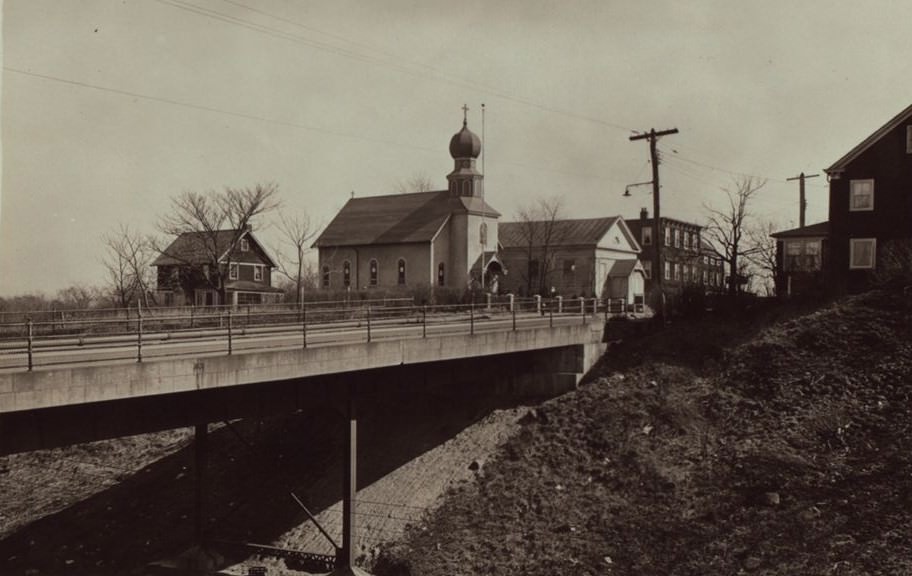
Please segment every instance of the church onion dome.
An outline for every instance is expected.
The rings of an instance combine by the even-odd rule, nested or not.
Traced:
[[[451,138],[449,149],[452,158],[478,158],[481,151],[481,142],[478,136],[469,130],[465,121],[464,122],[462,129]]]

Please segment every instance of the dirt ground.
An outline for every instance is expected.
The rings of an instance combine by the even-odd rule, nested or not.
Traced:
[[[360,563],[378,576],[486,574],[742,575],[912,575],[912,344],[909,305],[900,295],[879,293],[852,298],[809,314],[793,309],[754,310],[737,320],[716,317],[678,322],[661,331],[626,337],[612,347],[590,380],[575,392],[535,405],[481,395],[456,401],[442,396],[375,398],[361,414],[358,513]],[[0,574],[143,574],[148,563],[178,555],[193,538],[193,475],[190,431],[181,430],[9,457],[0,476]],[[317,406],[312,412],[287,418],[216,425],[211,429],[205,528],[210,537],[330,553],[332,547],[316,532],[288,493],[294,492],[338,540],[342,418]],[[226,573],[241,575],[252,565],[265,565],[271,574],[297,574],[278,559],[256,558],[228,549]]]
[[[1,575],[76,574],[107,575],[146,574],[145,565],[177,557],[193,542],[194,488],[192,430],[186,429],[10,456],[0,477],[0,571]],[[419,523],[451,487],[474,481],[474,469],[520,428],[519,421],[528,410],[514,399],[476,395],[460,398],[437,394],[414,394],[370,398],[359,409],[359,487],[357,510],[358,553],[363,564],[371,564],[382,543],[399,539],[407,526]],[[299,498],[337,542],[341,540],[342,415],[324,406],[315,406],[311,412],[258,422],[218,423],[210,426],[207,476],[206,529],[208,538],[262,544],[331,555],[334,548],[311,524],[290,494]],[[271,574],[300,574],[276,558],[247,558],[241,549],[219,546],[218,550],[226,559],[225,574],[246,574],[249,566],[266,566]]]
[[[420,527],[409,530],[404,541],[387,548],[372,569],[377,576],[483,574],[729,575],[733,574],[912,575],[912,343],[907,301],[898,295],[881,293],[857,297],[752,334],[759,323],[682,322],[666,331],[627,341],[605,357],[600,376],[577,391],[536,407],[475,483],[452,489],[442,506]]]

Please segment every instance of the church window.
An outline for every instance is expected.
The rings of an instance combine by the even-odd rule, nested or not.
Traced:
[[[378,286],[378,275],[379,277],[378,263],[376,259],[371,259],[369,263],[369,282],[370,286]]]
[[[470,196],[472,195],[471,188],[471,183],[469,180],[465,180],[462,184],[462,194],[465,196]]]
[[[322,278],[321,280],[323,288],[330,288],[330,268],[327,264],[322,267]]]
[[[351,286],[351,265],[350,261],[343,261],[343,285],[347,288]]]
[[[437,278],[439,286],[444,286],[446,281],[445,276],[445,263],[441,262],[438,266]]]
[[[400,258],[398,261],[398,285],[406,285],[406,261]]]
[[[487,234],[488,230],[486,222],[481,222],[479,230],[479,240],[482,246],[487,246]]]

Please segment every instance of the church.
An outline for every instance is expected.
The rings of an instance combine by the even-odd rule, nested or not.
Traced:
[[[499,212],[486,203],[484,196],[484,175],[478,171],[476,163],[481,151],[481,139],[469,129],[464,115],[463,127],[450,139],[449,150],[455,166],[447,178],[449,187],[445,190],[354,198],[350,198],[313,244],[318,249],[320,280],[320,287],[325,290],[411,289],[423,286],[456,289],[483,288],[496,290],[497,282],[504,270],[497,257]]]

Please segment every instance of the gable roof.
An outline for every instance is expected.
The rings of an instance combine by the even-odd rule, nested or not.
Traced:
[[[496,219],[501,215],[481,198],[473,197],[454,197],[446,190],[438,191],[353,198],[347,202],[314,243],[314,247],[430,242],[452,213],[482,214]]]
[[[912,104],[865,139],[832,165],[824,170],[827,174],[844,170],[846,166],[876,143],[887,134],[907,120],[912,117]]]
[[[575,219],[557,220],[553,222],[550,244],[554,246],[589,245],[596,245],[620,218],[619,216],[588,219]],[[499,224],[498,229],[499,244],[505,248],[522,247],[529,245],[528,235],[530,228],[533,235],[532,245],[541,245],[545,243],[546,232],[549,221],[532,221],[530,222],[504,222]],[[625,234],[629,232],[624,226]],[[638,246],[634,241],[633,245]]]
[[[829,236],[829,225],[828,221],[822,222],[793,229],[773,233],[769,235],[774,238],[790,238]]]
[[[276,264],[263,247],[261,243],[253,236],[249,229],[236,236],[238,230],[233,229],[229,230],[218,230],[211,235],[205,232],[186,232],[181,234],[152,262],[152,266],[178,265],[187,264],[191,265],[208,263],[211,251],[220,254],[218,261],[224,260],[232,246],[232,240],[246,238],[256,245],[268,264],[272,267],[276,267]]]

